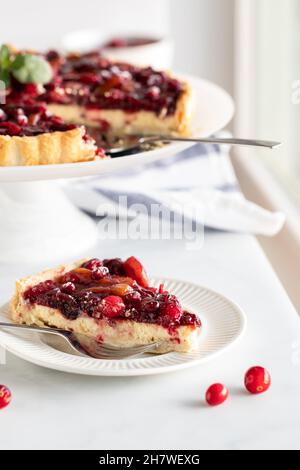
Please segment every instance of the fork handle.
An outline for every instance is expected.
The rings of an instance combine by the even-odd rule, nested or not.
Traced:
[[[283,145],[279,142],[273,141],[252,139],[230,138],[217,138],[213,137],[207,138],[190,138],[180,137],[158,136],[154,136],[153,139],[149,138],[144,139],[147,142],[151,142],[149,141],[156,142],[163,141],[168,142],[172,141],[183,142],[206,143],[217,144],[223,144],[234,145],[247,146],[262,147],[272,149]]]

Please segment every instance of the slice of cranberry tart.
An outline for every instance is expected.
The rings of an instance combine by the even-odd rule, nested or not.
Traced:
[[[183,309],[177,297],[166,291],[162,285],[158,288],[151,287],[144,269],[140,262],[132,256],[124,262],[119,259],[104,260],[94,259],[63,266],[17,281],[16,293],[11,303],[12,318],[14,322],[42,326],[56,327],[88,335],[106,344],[119,347],[129,347],[160,342],[161,346],[155,352],[162,353],[172,351],[188,352],[197,347],[201,323],[197,316]]]

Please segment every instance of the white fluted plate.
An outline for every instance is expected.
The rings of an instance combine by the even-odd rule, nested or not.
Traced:
[[[235,304],[222,295],[204,287],[182,281],[154,278],[151,283],[156,286],[163,283],[166,289],[177,296],[183,304],[184,308],[197,314],[203,325],[203,331],[200,336],[198,349],[191,353],[169,353],[162,355],[147,355],[137,358],[117,361],[113,360],[99,360],[74,354],[67,350],[61,343],[57,344],[46,342],[46,335],[36,335],[26,336],[13,334],[3,330],[0,331],[0,345],[15,355],[34,364],[52,369],[71,373],[100,376],[132,376],[156,374],[170,372],[198,365],[212,359],[234,345],[244,332],[246,327],[246,317],[242,310]],[[9,318],[9,310],[7,305],[0,309],[0,319],[6,322]]]

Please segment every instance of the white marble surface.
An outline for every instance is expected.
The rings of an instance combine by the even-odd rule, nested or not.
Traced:
[[[204,246],[200,251],[186,251],[182,242],[120,242],[118,250],[114,241],[103,242],[92,254],[101,257],[135,255],[142,258],[151,273],[194,281],[217,290],[239,303],[247,313],[249,323],[245,338],[231,350],[207,364],[176,373],[157,376],[125,378],[103,378],[69,375],[37,367],[7,354],[7,365],[0,366],[0,382],[10,387],[13,395],[13,401],[7,409],[0,411],[1,426],[0,449],[236,449],[291,449],[300,447],[300,321],[288,298],[254,239],[246,236],[210,232],[206,234]],[[268,394],[260,396],[249,396],[243,390],[243,374],[251,365],[265,365],[273,377],[273,385]],[[12,292],[14,278],[40,268],[41,266],[0,267],[0,297],[5,302]],[[203,399],[207,386],[217,381],[225,382],[232,392],[229,400],[223,407],[211,408],[205,406]]]

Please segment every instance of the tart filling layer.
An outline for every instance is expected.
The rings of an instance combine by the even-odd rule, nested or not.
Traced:
[[[176,297],[164,290],[163,285],[158,289],[150,287],[145,273],[139,261],[132,257],[124,262],[118,259],[101,261],[96,259],[70,266],[63,266],[17,282],[17,291],[12,303],[12,317],[15,322],[22,323],[53,326],[87,334],[107,344],[122,347],[149,344],[156,341],[163,343],[157,352],[178,351],[189,351],[196,347],[201,324],[196,315],[185,311]]]

